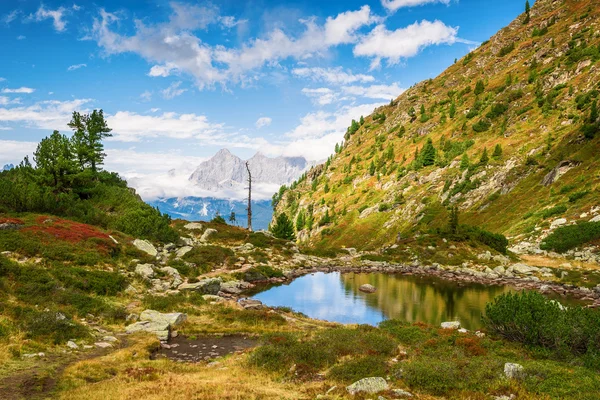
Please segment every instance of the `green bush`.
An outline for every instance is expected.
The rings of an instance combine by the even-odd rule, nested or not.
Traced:
[[[569,202],[573,203],[589,194],[591,192],[587,191],[581,191],[571,194],[569,197]]]
[[[385,203],[380,203],[378,207],[379,212],[384,212],[390,210],[391,206],[389,204]]]
[[[600,239],[600,222],[580,222],[579,224],[560,227],[554,231],[542,241],[540,248],[544,250],[552,250],[562,253],[592,241]]]
[[[183,256],[183,260],[195,264],[200,268],[201,272],[210,272],[214,267],[221,266],[229,262],[235,255],[231,249],[223,247],[211,245],[205,246],[195,247]]]
[[[539,293],[526,291],[518,293],[510,293],[499,296],[493,302],[486,305],[484,320],[487,328],[509,340],[519,342],[531,346],[539,346],[563,354],[569,352],[575,355],[596,354],[600,353],[600,310],[575,306],[564,308],[557,302],[548,299]]]
[[[458,369],[451,363],[446,360],[434,357],[417,357],[419,358],[404,366],[403,371],[404,371],[403,378],[406,383],[411,387],[423,389],[435,395],[445,395],[451,390],[459,386],[463,377]]]
[[[543,210],[540,213],[540,215],[544,220],[553,216],[562,214],[567,211],[567,207],[563,205],[559,205]]]
[[[491,126],[491,122],[485,119],[482,119],[473,125],[472,128],[475,132],[479,133],[484,132],[490,129]]]
[[[515,44],[513,41],[512,43],[501,48],[498,54],[498,57],[503,57],[511,53],[515,48]]]
[[[40,311],[30,308],[25,308],[16,310],[16,317],[20,322],[20,326],[26,333],[26,337],[34,339],[46,339],[51,341],[55,344],[62,344],[72,339],[81,338],[88,335],[88,331],[86,327],[73,321],[70,317],[62,313],[54,311]]]
[[[361,379],[368,376],[385,376],[387,373],[389,368],[387,362],[387,358],[383,356],[371,356],[367,356],[351,360],[335,366],[331,368],[328,374],[330,378],[338,381],[350,383]]]

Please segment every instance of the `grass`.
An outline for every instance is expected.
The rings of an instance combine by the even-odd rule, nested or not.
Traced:
[[[235,256],[234,252],[230,249],[225,247],[211,245],[195,247],[183,256],[183,260],[195,264],[202,273],[208,272],[217,267],[223,266],[231,262]]]

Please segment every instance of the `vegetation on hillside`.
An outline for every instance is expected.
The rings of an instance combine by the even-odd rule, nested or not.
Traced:
[[[14,169],[0,173],[0,212],[11,213],[36,212],[68,217],[81,222],[119,231],[138,237],[167,242],[176,240],[178,236],[170,227],[170,218],[142,201],[118,174],[100,170],[105,157],[102,140],[111,135],[101,110],[83,116],[75,111],[69,125],[75,132],[70,138],[55,131],[39,143],[34,154],[35,166],[26,158]]]

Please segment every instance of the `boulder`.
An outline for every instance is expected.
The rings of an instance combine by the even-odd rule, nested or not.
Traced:
[[[200,240],[204,242],[207,241],[210,237],[218,232],[216,229],[208,228],[203,234]]]
[[[359,287],[360,292],[361,291],[367,293],[374,293],[376,290],[377,289],[373,286],[369,284],[364,284]]]
[[[512,379],[519,379],[524,377],[524,367],[521,365],[513,363],[505,363],[504,368],[504,373],[507,378]]]
[[[342,248],[341,250],[346,252],[351,256],[356,256],[357,254],[357,250],[354,248]]]
[[[239,281],[228,281],[230,282],[225,282],[221,284],[221,289],[219,290],[225,293],[232,294],[236,295],[242,293],[242,291],[240,287],[241,282]]]
[[[360,393],[373,394],[388,390],[388,383],[384,378],[380,377],[367,377],[369,378],[364,378],[346,387],[347,392],[352,395],[355,395]]]
[[[203,295],[202,297],[205,301],[212,302],[216,302],[218,303],[226,301],[225,299],[219,296],[213,295]]]
[[[135,269],[135,273],[144,279],[149,279],[153,277],[155,273],[153,269],[153,265],[151,264],[138,264]]]
[[[221,279],[217,278],[206,278],[194,283],[184,283],[178,286],[178,290],[191,290],[196,291],[203,294],[209,294],[216,295],[221,289]]]
[[[262,309],[264,306],[262,302],[258,300],[250,299],[243,299],[239,301],[239,304],[245,309]]]
[[[167,266],[160,269],[160,270],[168,275],[172,278],[172,282],[169,287],[176,288],[183,283],[183,279],[181,277],[179,273],[179,271],[174,268],[170,267]]]
[[[553,221],[550,226],[550,229],[555,229],[566,224],[567,223],[567,219],[565,218],[560,218]]]
[[[166,322],[162,322],[140,321],[126,327],[126,333],[130,334],[143,331],[144,332],[148,332],[156,335],[159,340],[164,341],[169,340],[169,324]]]
[[[441,328],[444,329],[452,329],[457,330],[461,328],[461,323],[458,321],[453,321],[449,322],[442,322],[441,324]]]
[[[191,230],[201,230],[203,229],[203,225],[200,223],[195,222],[191,222],[185,225],[184,224],[184,229]]]
[[[133,245],[139,250],[144,252],[153,257],[155,257],[159,254],[156,248],[150,242],[146,240],[145,240],[138,239],[134,240]]]
[[[530,275],[539,271],[539,268],[526,265],[527,264],[518,263],[513,265],[508,269],[513,271],[510,272],[515,272],[524,275]]]
[[[408,398],[409,397],[413,397],[413,396],[410,392],[400,389],[392,389],[391,391],[394,396],[396,397],[400,397],[400,398],[404,397]]]
[[[176,258],[182,258],[182,257],[193,249],[193,247],[189,246],[185,246],[183,247],[182,247],[176,251]]]
[[[597,216],[596,216],[593,218],[588,221],[590,222],[600,222],[600,215],[599,215]]]
[[[79,348],[79,347],[76,343],[72,341],[68,341],[66,344],[66,346],[70,348],[70,349],[74,349],[75,350]]]
[[[111,348],[114,346],[110,343],[102,342],[96,342],[95,345],[96,347],[105,349],[107,348]]]
[[[183,313],[161,313],[157,311],[151,310],[144,310],[140,315],[140,321],[161,322],[166,322],[170,327],[175,327],[180,325],[187,320],[187,315]]]

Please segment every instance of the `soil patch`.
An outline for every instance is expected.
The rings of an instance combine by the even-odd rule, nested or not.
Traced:
[[[160,348],[151,355],[151,359],[167,358],[179,362],[195,362],[208,361],[229,354],[243,351],[256,346],[258,342],[256,339],[245,336],[234,335],[221,337],[213,336],[207,336],[195,338],[182,336],[171,338],[167,344],[162,344]]]

